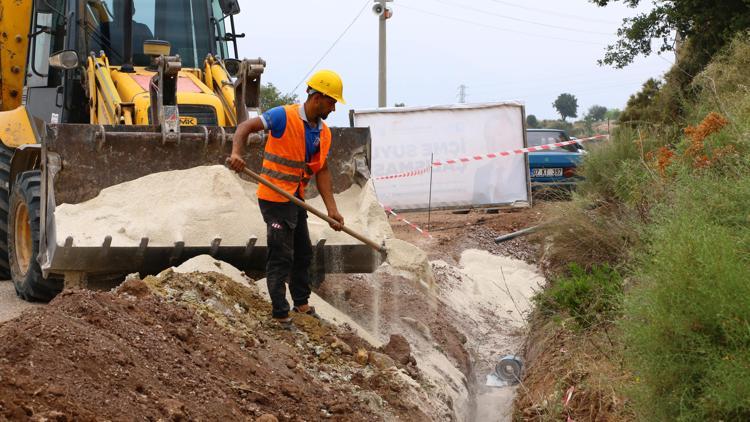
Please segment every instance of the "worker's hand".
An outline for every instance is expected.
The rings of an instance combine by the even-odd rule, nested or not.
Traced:
[[[237,172],[241,172],[245,168],[246,164],[245,160],[238,154],[232,154],[228,160],[227,161],[228,164],[231,169]]]
[[[328,216],[333,219],[337,221],[339,224],[333,224],[329,223],[330,227],[335,230],[337,231],[341,231],[344,225],[344,219],[342,215],[337,211],[339,210],[333,210],[328,212]]]

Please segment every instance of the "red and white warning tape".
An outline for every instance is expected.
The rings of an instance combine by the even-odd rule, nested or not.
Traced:
[[[407,177],[415,176],[427,173],[430,169],[430,166],[428,166],[423,168],[415,170],[394,174],[383,176],[375,177],[375,180],[383,180],[400,178]]]
[[[407,220],[398,214],[394,212],[391,208],[384,205],[381,203],[379,204],[385,209],[386,213],[393,215],[396,219],[403,222],[411,227],[421,234],[429,238],[433,238],[431,234],[425,229],[421,228],[415,224]]]
[[[554,148],[592,140],[606,138],[608,135],[595,135],[595,136],[573,140],[537,146],[494,153],[490,153],[468,157],[463,157],[441,161],[434,161],[431,166],[414,170],[383,176],[374,177],[375,180],[383,180],[410,177],[427,173],[431,167],[435,167],[458,164],[464,164],[470,162],[522,154],[529,152],[543,151]]]

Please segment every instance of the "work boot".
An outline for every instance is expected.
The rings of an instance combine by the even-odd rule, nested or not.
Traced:
[[[319,320],[321,320],[320,316],[316,311],[314,307],[307,305],[301,305],[301,306],[293,308],[293,312],[304,314],[310,316]]]
[[[287,316],[288,317],[280,318],[274,317],[272,318],[274,322],[278,325],[278,327],[284,330],[291,331],[295,331],[296,329],[295,325],[294,325],[291,317]]]

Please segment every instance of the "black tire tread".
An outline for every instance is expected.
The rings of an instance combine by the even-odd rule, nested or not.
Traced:
[[[0,279],[10,279],[10,267],[7,244],[8,228],[9,193],[8,188],[10,184],[10,162],[14,151],[0,142]]]
[[[25,201],[28,209],[32,234],[33,249],[29,268],[24,277],[14,272],[14,245],[10,244],[8,250],[12,278],[18,295],[26,301],[48,301],[55,297],[62,289],[62,281],[53,279],[44,279],[37,258],[39,252],[41,192],[41,172],[37,170],[23,172],[17,176],[10,199],[12,207],[17,201]],[[9,226],[8,237],[14,237],[14,228]],[[9,223],[13,222],[11,217]]]

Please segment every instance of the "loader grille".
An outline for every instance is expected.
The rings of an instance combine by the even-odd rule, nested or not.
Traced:
[[[215,109],[211,106],[197,105],[179,105],[178,109],[180,116],[185,116],[196,117],[198,125],[215,126],[219,125]]]

